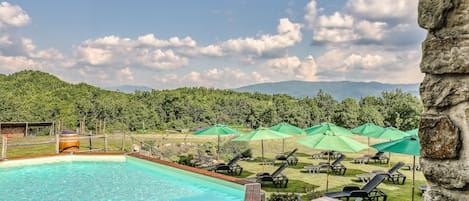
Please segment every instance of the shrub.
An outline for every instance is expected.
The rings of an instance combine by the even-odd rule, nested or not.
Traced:
[[[252,156],[252,150],[251,149],[247,149],[241,153],[243,158],[251,158]]]
[[[278,194],[274,193],[269,197],[268,201],[296,201],[301,200],[299,194],[291,193],[282,194],[276,193]]]
[[[191,155],[185,156],[183,155],[179,156],[179,158],[178,163],[184,165],[192,166],[191,162],[194,158],[193,155],[189,154]]]

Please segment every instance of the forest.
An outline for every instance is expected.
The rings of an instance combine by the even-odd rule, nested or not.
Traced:
[[[383,92],[380,97],[370,96],[362,97],[358,100],[351,98],[346,98],[341,101],[336,101],[331,95],[320,90],[315,97],[295,98],[282,94],[269,95],[258,93],[243,93],[226,90],[200,87],[165,90],[139,91],[129,94],[101,89],[85,83],[71,84],[63,81],[54,76],[43,72],[26,70],[7,75],[0,74],[0,122],[6,122],[63,121],[63,128],[74,129],[79,126],[79,121],[84,118],[87,130],[94,130],[98,122],[106,122],[106,131],[121,130],[140,131],[144,125],[146,130],[187,129],[202,127],[218,123],[241,127],[254,128],[271,126],[281,122],[286,122],[304,128],[324,122],[330,122],[348,128],[352,128],[368,122],[387,127],[392,126],[402,130],[408,130],[418,127],[420,115],[424,109],[420,99],[410,94],[399,90]]]

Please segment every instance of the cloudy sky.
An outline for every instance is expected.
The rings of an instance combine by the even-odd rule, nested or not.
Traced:
[[[421,56],[420,44],[425,36],[425,31],[417,26],[417,0],[285,0],[281,1],[261,0],[214,1],[200,0],[196,1],[112,0],[90,0],[70,1],[54,0],[26,1],[0,2],[0,73],[9,74],[26,69],[46,71],[72,83],[85,82],[99,86],[142,85],[158,89],[168,89],[187,86],[201,86],[219,88],[233,88],[255,83],[291,80],[316,81],[375,81],[389,83],[419,83],[423,76],[418,68]]]

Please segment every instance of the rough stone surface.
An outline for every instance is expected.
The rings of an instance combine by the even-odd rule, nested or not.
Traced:
[[[469,167],[467,164],[459,163],[458,161],[454,160],[435,161],[430,159],[423,158],[421,161],[422,165],[426,167],[423,172],[429,182],[437,183],[441,186],[446,189],[455,190],[467,190],[469,181]],[[430,165],[432,163],[436,164]]]
[[[452,105],[456,105],[465,101],[469,100],[469,75],[453,75],[452,77],[435,75],[429,75],[426,75],[420,87],[420,93],[424,106],[429,107],[447,107]]]
[[[421,119],[419,134],[421,145],[421,163],[424,175],[430,187],[423,197],[425,201],[469,201],[469,193],[469,0],[419,0],[418,10],[419,14],[418,21],[420,26],[428,30],[427,36],[422,45],[422,60],[420,66],[422,72],[427,74],[419,89],[425,108],[425,113]]]
[[[455,199],[451,198],[444,194],[440,191],[436,190],[430,190],[432,191],[427,191],[424,195],[424,200],[430,200],[447,201],[457,201],[457,199]]]
[[[438,29],[442,27],[446,21],[446,17],[448,12],[452,7],[453,9],[453,4],[451,0],[421,0],[419,1],[418,10],[419,15],[418,20],[418,22],[421,27],[429,30]]]
[[[436,159],[453,159],[458,157],[458,153],[460,145],[459,134],[459,130],[448,117],[449,116],[443,115],[426,114],[421,117],[419,136],[421,145],[421,156]]]
[[[422,43],[423,54],[423,58],[420,65],[421,71],[425,73],[437,74],[452,73],[469,73],[469,42],[468,38],[456,37],[451,37],[439,38],[431,35]]]

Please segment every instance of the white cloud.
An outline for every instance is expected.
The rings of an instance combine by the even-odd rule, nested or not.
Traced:
[[[381,65],[384,60],[384,58],[383,57],[379,55],[375,55],[367,54],[363,56],[358,54],[351,54],[351,55],[347,57],[344,61],[344,64],[347,66],[361,66],[365,68],[373,68]]]
[[[39,70],[41,65],[37,62],[33,60],[26,57],[20,56],[1,56],[0,54],[0,69],[8,70],[8,71],[12,72],[27,69],[35,69]]]
[[[351,28],[353,25],[354,20],[352,16],[348,15],[343,15],[338,12],[335,12],[333,15],[329,16],[327,16],[323,15],[319,17],[319,26],[323,27],[332,28]]]
[[[313,56],[310,55],[304,59],[301,64],[297,71],[296,78],[301,80],[308,81],[316,81],[317,79],[316,73],[317,71],[317,66]]]
[[[171,50],[164,51],[157,49],[150,53],[142,55],[141,60],[142,61],[137,61],[135,62],[141,63],[146,66],[156,69],[171,69],[176,68],[187,65],[188,63],[188,59],[183,57],[180,57],[174,54],[175,53]]]
[[[386,23],[382,22],[371,22],[364,20],[356,24],[356,32],[361,36],[360,38],[364,39],[379,40],[383,39],[386,30],[385,29],[387,25]]]
[[[161,75],[154,76],[154,82],[160,83],[166,87],[164,88],[174,88],[188,86],[199,86],[221,88],[234,88],[250,84],[270,81],[270,78],[266,77],[255,71],[250,72],[246,72],[236,68],[225,67],[221,69],[219,68],[213,68],[205,70],[199,72],[195,71],[190,72],[185,74],[179,75],[172,73]]]
[[[353,13],[364,17],[365,18],[373,20],[393,19],[408,20],[412,20],[416,19],[417,8],[418,2],[417,0],[349,0],[345,6]]]
[[[41,59],[60,60],[61,60],[65,59],[62,53],[56,49],[50,48],[49,49],[39,50],[41,51],[34,52],[30,55],[32,58]]]
[[[323,42],[334,42],[332,43],[348,42],[357,40],[361,37],[355,33],[352,29],[331,28],[320,28],[319,30],[315,32],[313,36],[313,40]]]
[[[133,72],[131,71],[129,67],[126,67],[117,72],[120,76],[121,80],[130,81],[134,80]]]
[[[92,65],[98,65],[107,64],[111,62],[112,56],[112,51],[107,49],[96,48],[85,46],[79,46],[77,51],[82,60]]]
[[[86,40],[79,45],[77,49],[77,53],[79,60],[90,65],[110,65],[121,64],[145,67],[160,70],[177,68],[188,64],[188,59],[178,55],[171,49],[161,49],[160,47],[167,46],[165,47],[183,46],[190,47],[196,44],[189,36],[183,39],[181,39],[174,37],[166,41],[157,39],[151,34],[140,37],[136,40],[114,36],[109,36],[92,40]]]
[[[400,49],[384,49],[380,46],[354,46],[347,48],[332,48],[317,58],[318,74],[319,79],[324,80],[339,80],[362,81],[375,81],[391,83],[414,83],[421,79],[424,75],[419,71],[420,52],[413,49],[408,50]]]
[[[284,57],[280,58],[270,59],[263,63],[259,69],[261,71],[271,79],[274,80],[297,80],[312,81],[316,80],[316,74],[317,66],[313,57],[308,55],[302,62],[298,57],[294,56]]]
[[[16,5],[11,5],[10,3],[6,2],[1,2],[0,5],[0,28],[11,27],[18,27],[23,26],[29,23],[30,19],[28,15],[22,10],[22,8]]]
[[[280,73],[283,76],[290,76],[294,74],[296,69],[301,65],[301,61],[295,56],[291,57],[287,57],[271,59],[265,62],[263,65],[271,69],[276,73]]]
[[[317,5],[315,0],[310,0],[306,6],[305,9],[306,10],[304,18],[305,22],[307,28],[313,28],[315,21],[315,20],[317,16],[317,9],[316,7]]]
[[[185,37],[181,39],[178,37],[172,37],[168,40],[162,40],[155,37],[154,34],[149,34],[138,37],[138,38],[136,42],[138,44],[161,48],[164,47],[196,47],[196,41],[195,41],[190,37]]]
[[[301,28],[302,26],[301,24],[289,22],[291,21],[286,18],[279,19],[279,24],[277,28],[278,35],[272,35],[266,34],[262,35],[258,38],[253,38],[249,37],[245,38],[231,39],[223,42],[219,45],[224,52],[228,53],[234,53],[244,55],[249,55],[253,54],[257,56],[261,56],[265,53],[277,51],[294,45],[302,40]]]

